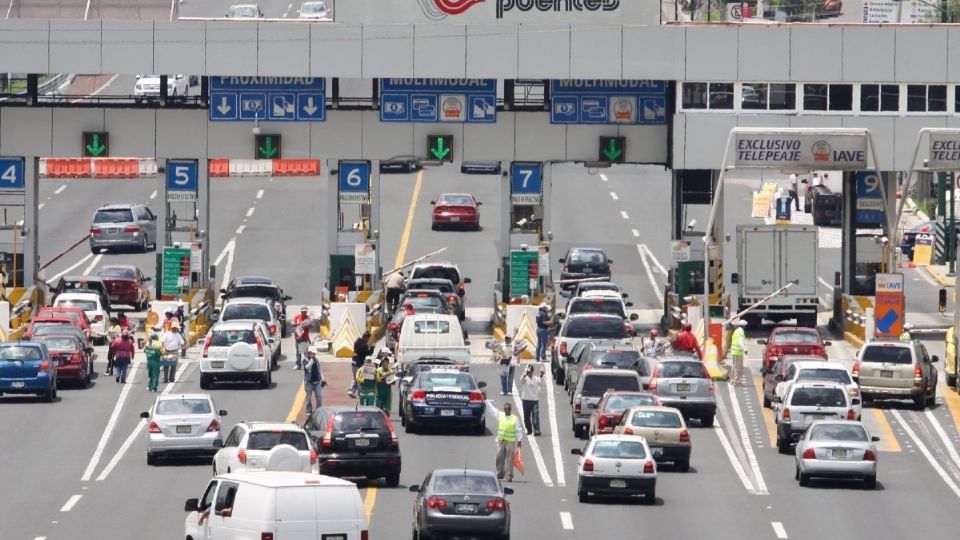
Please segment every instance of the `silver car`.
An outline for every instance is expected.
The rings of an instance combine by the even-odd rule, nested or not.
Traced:
[[[877,460],[878,453],[876,443],[880,438],[876,436],[870,436],[862,423],[858,421],[822,420],[813,423],[806,431],[798,442],[796,450],[796,468],[795,477],[801,486],[807,486],[812,477],[851,478],[862,479],[867,490],[876,488]]]
[[[936,356],[931,356],[924,345],[917,340],[899,341],[872,340],[863,345],[852,371],[853,378],[860,386],[860,390],[864,400],[895,399],[911,399],[918,410],[923,410],[926,406],[935,404],[938,379],[938,372],[935,365],[940,359]]]
[[[827,382],[796,382],[782,401],[776,412],[777,436],[777,447],[780,453],[789,453],[791,444],[799,440],[808,427],[818,420],[854,420],[856,414],[852,406],[851,399],[846,388],[843,384]],[[780,397],[774,397],[775,402],[780,401]]]
[[[91,251],[96,254],[100,253],[102,249],[123,248],[137,248],[145,253],[151,248],[156,249],[157,235],[157,217],[145,204],[133,203],[127,204],[111,204],[100,207],[93,218],[89,231],[90,235],[89,240]]]
[[[656,362],[651,371],[647,384],[647,389],[659,397],[662,405],[679,409],[685,418],[697,418],[703,427],[711,427],[714,423],[717,405],[715,385],[704,364],[697,357],[682,355],[656,357]]]
[[[174,394],[158,396],[150,411],[141,412],[140,417],[147,420],[147,465],[155,465],[158,458],[171,455],[184,456],[214,456],[222,446],[221,431],[222,417],[227,415],[227,411],[217,409],[211,397],[204,393]]]

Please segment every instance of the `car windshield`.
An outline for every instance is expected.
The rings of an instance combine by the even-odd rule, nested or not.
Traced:
[[[792,398],[790,402],[791,406],[814,406],[841,407],[846,405],[846,395],[843,390],[833,387],[828,388],[808,387],[801,387],[794,390]]]
[[[608,317],[576,317],[578,318],[569,319],[563,330],[564,337],[574,338],[589,338],[600,339],[604,338],[613,339],[621,339],[629,337],[624,322],[620,319]]]
[[[467,195],[448,195],[443,197],[437,201],[437,205],[473,206],[473,201],[471,197]]]
[[[271,320],[271,316],[269,308],[263,304],[229,304],[224,308],[221,320],[225,321],[236,320],[250,320],[248,319],[267,321]]]
[[[413,325],[415,334],[445,334],[450,332],[450,322],[445,320],[416,320]]]
[[[658,376],[665,378],[708,378],[702,363],[698,361],[694,362],[678,361],[674,362],[662,362],[659,366]]]
[[[238,329],[234,330],[214,330],[211,337],[211,341],[210,345],[216,347],[227,347],[235,343],[242,342],[247,343],[252,345],[256,343],[255,332],[251,329]]]
[[[81,323],[81,314],[73,311],[63,310],[49,309],[41,312],[40,316],[48,315],[52,316],[63,317],[67,317],[71,319],[76,323]]]
[[[431,369],[449,367],[453,365],[453,362],[435,363],[423,362],[425,363],[415,363],[408,368],[406,374],[410,376],[415,376],[421,372],[430,371]]]
[[[862,426],[854,424],[820,424],[812,427],[810,432],[809,439],[813,441],[843,441],[860,442],[869,440],[866,430]]]
[[[252,450],[269,450],[278,445],[285,444],[292,446],[298,450],[305,451],[310,449],[304,433],[293,431],[287,431],[278,429],[267,431],[254,431],[249,434],[247,445],[247,449]]]
[[[809,332],[797,332],[790,331],[786,332],[780,332],[773,334],[773,343],[781,344],[783,343],[816,344],[819,342],[819,338],[817,334]]]
[[[129,223],[134,221],[132,211],[129,209],[100,209],[95,215],[93,222],[99,224],[108,223]]]
[[[895,364],[912,364],[912,356],[910,347],[900,347],[892,345],[874,345],[868,346],[863,350],[861,357],[862,362],[890,363]]]
[[[132,280],[136,279],[136,271],[130,268],[120,267],[106,267],[99,272],[99,276],[103,278],[113,278],[128,279]]]
[[[57,324],[52,323],[50,324],[44,324],[39,326],[35,326],[33,330],[33,335],[34,337],[46,335],[81,333],[83,331],[71,325],[64,323]]]
[[[327,9],[325,4],[321,3],[306,3],[302,5],[301,13],[324,13]]]
[[[184,399],[166,399],[159,401],[156,407],[155,415],[177,415],[200,414],[210,414],[212,410],[209,400],[188,398]]]
[[[6,347],[0,347],[0,361],[31,361],[40,360],[42,357],[41,351],[36,347],[14,346],[8,346]]]
[[[403,300],[403,305],[410,304],[414,310],[425,308],[434,308],[438,309],[443,307],[443,302],[441,298],[434,294],[423,293],[421,294],[406,296]]]
[[[71,327],[75,325],[65,321],[35,321],[32,327],[34,333],[41,329],[46,328],[67,327]]]
[[[432,390],[440,388],[457,388],[461,391],[471,391],[478,388],[476,384],[475,380],[471,374],[462,372],[439,371],[430,371],[421,375],[420,389],[428,390]]]
[[[77,307],[86,311],[97,311],[97,302],[90,300],[65,299],[63,300],[58,299],[56,303],[57,306],[70,307]]]
[[[232,292],[231,296],[238,297],[242,296],[245,297],[268,298],[274,298],[278,297],[276,288],[268,286],[249,285],[246,285],[235,288]]]
[[[428,266],[426,267],[420,267],[415,269],[411,279],[447,279],[456,284],[460,283],[459,275],[456,269],[452,267],[436,266]]]
[[[657,405],[656,400],[652,395],[624,395],[610,397],[607,401],[605,407],[605,411],[618,412],[622,412],[630,407],[637,406]]]
[[[599,458],[626,459],[642,459],[646,458],[646,454],[643,443],[634,441],[601,440],[594,443],[591,456]]]
[[[600,282],[596,283],[582,283],[579,287],[578,296],[588,291],[613,291],[619,293],[619,287],[613,283],[607,282]]]
[[[681,418],[677,413],[666,411],[635,411],[631,419],[631,425],[639,427],[664,428],[682,428],[682,423]]]
[[[589,374],[589,371],[582,379],[582,385],[581,394],[585,396],[601,396],[606,392],[610,390],[635,391],[640,391],[639,382],[637,376],[624,375],[624,376],[600,374],[600,375]]]
[[[91,281],[84,280],[80,281],[63,281],[60,288],[64,291],[72,291],[74,292],[84,290],[99,293],[102,289],[102,283],[98,281]]]
[[[567,262],[574,263],[602,264],[606,261],[606,257],[603,251],[597,250],[574,250],[576,251],[571,251],[566,259]]]
[[[49,350],[68,351],[76,351],[77,349],[76,341],[72,338],[64,337],[46,337],[36,340],[43,342]]]
[[[464,493],[490,495],[499,495],[499,487],[496,479],[492,476],[471,474],[465,471],[463,474],[445,474],[435,476],[433,482],[433,492],[438,493]]]
[[[580,313],[595,313],[615,315],[625,318],[624,305],[620,300],[595,298],[589,299],[581,299],[571,302],[566,313],[569,315]]]
[[[797,374],[796,381],[807,381],[814,380],[835,382],[843,384],[851,384],[851,377],[847,371],[840,369],[833,369],[818,368],[814,369],[801,369]]]
[[[609,368],[626,368],[630,367],[636,363],[639,356],[638,351],[628,350],[611,350],[609,351],[596,351],[592,352],[589,360],[590,364],[598,367]]]
[[[341,432],[356,432],[368,430],[383,431],[389,431],[383,413],[372,411],[357,411],[337,414],[334,423],[334,431]]]
[[[253,18],[258,16],[257,12],[255,8],[246,6],[236,7],[231,8],[231,15],[234,17],[244,17]]]

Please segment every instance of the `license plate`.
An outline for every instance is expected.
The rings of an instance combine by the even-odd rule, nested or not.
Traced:
[[[881,370],[880,373],[880,377],[885,378],[893,378],[893,371],[887,370]]]
[[[625,488],[626,486],[626,481],[624,480],[611,480],[610,483],[610,487],[613,488]]]
[[[12,388],[23,388],[26,384],[22,381],[14,381],[10,384]]]
[[[584,268],[583,271],[584,274],[590,274],[592,273],[592,269],[590,268]]]
[[[120,230],[118,228],[114,227],[109,227],[106,229],[108,233],[116,233]]]
[[[686,392],[691,390],[691,385],[688,383],[682,383],[676,385],[676,390],[682,392]]]
[[[444,409],[440,411],[441,416],[455,416],[456,412],[456,410],[448,409]]]
[[[191,431],[191,426],[187,425],[180,425],[176,427],[176,432],[179,434],[189,434]]]
[[[834,458],[838,458],[845,459],[847,456],[847,450],[845,449],[834,449],[832,450],[831,451],[831,457]]]
[[[811,415],[810,417],[811,421],[815,421],[827,419],[828,417],[829,416],[821,415]]]
[[[321,537],[322,540],[347,540],[347,536],[348,535],[340,533],[342,534],[323,534]]]
[[[460,218],[458,217],[450,217],[450,221],[453,222],[459,222],[460,220]]]
[[[477,506],[474,504],[455,504],[457,513],[467,513],[471,514],[476,513]]]
[[[652,451],[653,456],[657,457],[662,456],[664,451],[663,448],[658,448],[654,447],[656,448],[651,448],[651,453]]]
[[[222,361],[212,361],[211,363],[211,367],[214,368],[223,368],[224,366],[224,362]]]
[[[368,447],[370,444],[370,440],[365,438],[354,439],[355,446],[360,447]]]

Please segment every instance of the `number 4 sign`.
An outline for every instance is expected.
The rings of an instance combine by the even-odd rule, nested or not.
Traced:
[[[24,169],[24,162],[23,158],[0,158],[0,190],[23,190],[25,186]]]

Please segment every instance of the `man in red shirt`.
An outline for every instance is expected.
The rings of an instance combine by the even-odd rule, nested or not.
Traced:
[[[692,325],[689,323],[684,323],[681,331],[677,333],[671,345],[674,350],[677,351],[696,352],[698,357],[702,360],[703,358],[703,354],[697,339],[692,333]]]
[[[299,313],[292,318],[293,332],[295,341],[296,357],[296,362],[294,369],[299,370],[302,366],[303,359],[306,355],[306,350],[310,343],[309,326],[305,324],[310,318],[308,312],[308,306],[302,305]]]

